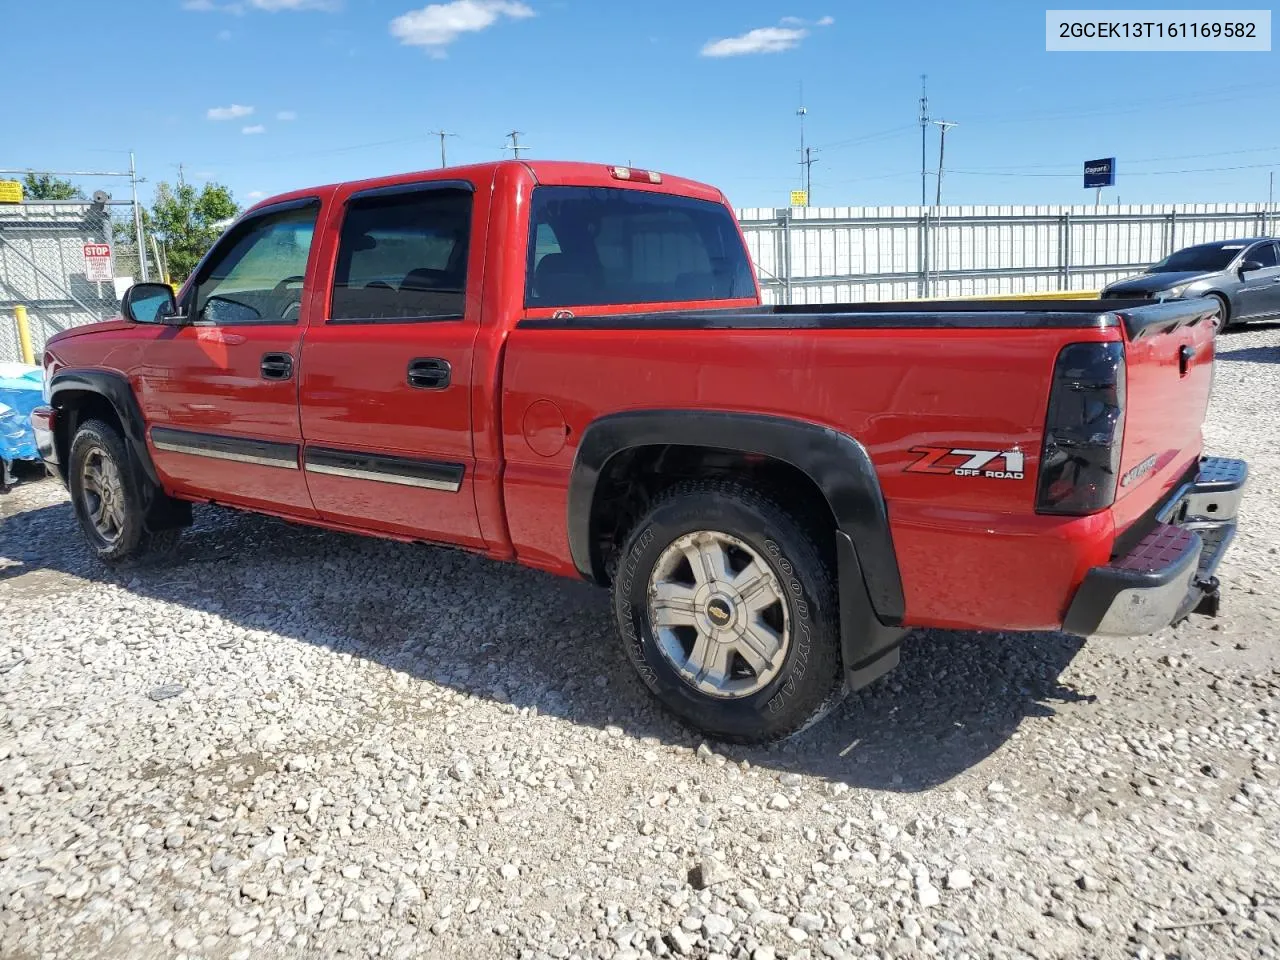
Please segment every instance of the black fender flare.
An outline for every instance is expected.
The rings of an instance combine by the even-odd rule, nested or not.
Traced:
[[[872,461],[864,447],[854,437],[808,421],[759,414],[678,409],[650,409],[608,414],[588,424],[579,443],[569,483],[567,517],[570,553],[576,568],[587,579],[601,584],[607,580],[591,545],[591,512],[598,482],[609,461],[624,450],[642,446],[680,445],[716,448],[770,457],[790,464],[810,477],[824,496],[837,523],[836,537],[844,662],[851,686],[862,687],[896,663],[905,603],[886,505]]]
[[[143,485],[147,506],[145,525],[151,531],[182,528],[191,525],[193,519],[191,503],[166,496],[146,442],[146,423],[136,397],[126,377],[113,371],[63,368],[55,373],[49,380],[49,403],[57,410],[66,405],[59,403],[59,396],[74,392],[95,394],[102,397],[112,406],[122,427],[125,443],[144,481]],[[65,483],[69,464],[61,461],[59,468]],[[66,442],[69,448],[72,437],[68,436]],[[61,432],[62,426],[54,426]]]
[[[121,374],[105,370],[64,368],[54,374],[49,381],[49,403],[59,409],[59,395],[71,392],[84,392],[98,394],[110,403],[122,426],[125,442],[147,480],[156,487],[161,487],[160,480],[146,443],[146,424],[139,405],[128,380]]]

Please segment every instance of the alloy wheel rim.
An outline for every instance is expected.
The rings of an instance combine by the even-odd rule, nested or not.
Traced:
[[[752,548],[737,538],[721,532],[702,530],[680,536],[665,549],[654,566],[648,586],[648,613],[658,648],[683,681],[704,694],[721,699],[736,699],[756,694],[776,678],[786,659],[790,637],[789,610],[782,587],[771,566]]]
[[[124,528],[125,516],[124,492],[118,467],[104,448],[95,445],[88,451],[83,460],[81,470],[81,500],[84,512],[95,533],[105,545],[112,546],[119,540]]]

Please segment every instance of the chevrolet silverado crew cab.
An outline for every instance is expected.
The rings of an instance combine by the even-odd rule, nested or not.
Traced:
[[[894,303],[764,306],[732,207],[710,186],[634,168],[576,163],[507,161],[300,190],[259,203],[230,226],[181,289],[138,283],[124,296],[121,318],[59,333],[44,354],[47,403],[32,416],[42,454],[64,480],[89,549],[110,564],[170,548],[197,503],[216,503],[331,529],[457,547],[611,587],[620,641],[645,685],[687,723],[724,740],[761,741],[793,734],[895,665],[905,630],[920,627],[1110,635],[1148,633],[1217,604],[1216,568],[1231,539],[1246,471],[1242,461],[1202,457],[1201,425],[1211,388],[1217,303],[1212,300]]]

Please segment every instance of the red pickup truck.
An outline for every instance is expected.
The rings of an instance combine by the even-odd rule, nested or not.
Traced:
[[[194,503],[218,503],[339,530],[457,547],[610,586],[624,649],[652,693],[689,723],[723,740],[756,741],[788,736],[894,665],[907,627],[1067,631],[1082,635],[1144,633],[1217,605],[1216,567],[1231,538],[1246,470],[1241,461],[1202,457],[1201,426],[1212,382],[1216,302],[958,302],[764,306],[733,211],[717,188],[639,169],[578,163],[507,161],[300,190],[259,203],[229,228],[176,296],[165,285],[137,284],[125,295],[120,319],[69,330],[51,339],[44,359],[48,402],[32,416],[42,454],[67,484],[86,540],[102,561],[123,563],[172,546]]]

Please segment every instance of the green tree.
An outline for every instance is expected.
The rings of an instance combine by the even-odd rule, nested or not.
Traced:
[[[38,174],[29,171],[22,179],[24,199],[39,201],[61,201],[85,198],[83,191],[69,181],[47,174]]]
[[[163,182],[157,185],[153,204],[144,219],[144,230],[157,236],[163,245],[171,278],[176,284],[184,281],[222,232],[220,223],[236,216],[240,211],[228,187],[215,183],[207,183],[199,190],[191,184],[179,183],[173,187]]]

